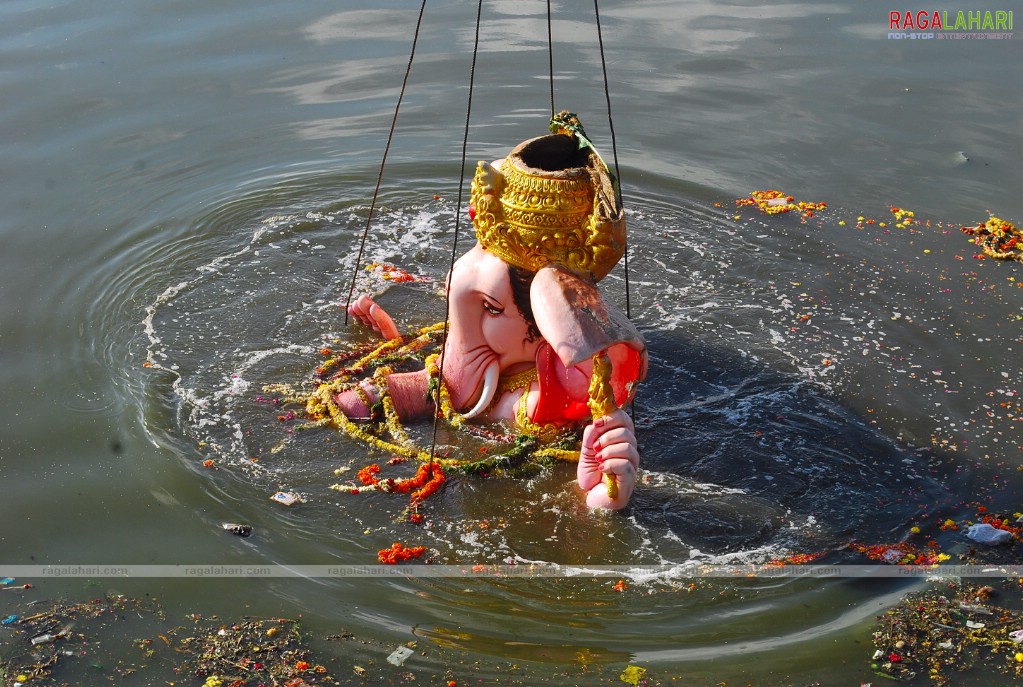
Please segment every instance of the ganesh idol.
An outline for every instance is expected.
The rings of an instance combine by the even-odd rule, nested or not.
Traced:
[[[472,183],[470,213],[478,242],[456,261],[445,282],[449,308],[448,331],[441,353],[440,376],[443,392],[461,421],[500,424],[531,436],[583,429],[576,479],[590,508],[621,509],[628,503],[636,483],[639,458],[633,422],[622,406],[630,402],[646,372],[647,356],[643,338],[628,318],[602,296],[596,285],[623,256],[626,246],[625,217],[609,170],[586,139],[564,131],[522,142],[503,160],[480,162]],[[387,395],[400,421],[427,419],[437,412],[429,369],[388,374],[381,380],[365,380],[333,398],[344,417],[357,421],[369,418],[382,393]],[[367,295],[350,304],[348,313],[389,340],[400,336],[393,319]]]

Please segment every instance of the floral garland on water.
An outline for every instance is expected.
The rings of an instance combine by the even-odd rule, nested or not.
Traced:
[[[446,480],[443,469],[454,469],[469,475],[515,474],[539,465],[548,465],[561,461],[579,461],[577,433],[551,425],[536,425],[519,411],[519,423],[525,431],[518,435],[497,432],[470,424],[454,409],[449,392],[441,377],[436,353],[425,355],[424,350],[439,345],[444,326],[439,323],[422,328],[408,343],[401,337],[379,344],[368,352],[356,351],[337,354],[329,348],[322,349],[321,354],[333,356],[316,370],[316,375],[321,381],[314,391],[302,394],[282,385],[266,386],[264,391],[282,394],[281,402],[302,404],[310,421],[295,428],[300,430],[332,425],[352,438],[394,456],[391,463],[413,458],[421,463],[415,476],[405,479],[379,478],[380,466],[372,463],[358,471],[359,483],[333,484],[330,489],[353,494],[368,491],[411,493],[410,503],[402,514],[415,523],[423,521],[418,509],[421,502],[438,491]],[[408,368],[421,363],[429,373],[429,394],[438,400],[438,416],[456,429],[486,443],[480,450],[486,458],[462,459],[436,455],[414,443],[401,423],[389,392],[386,379],[397,367]],[[370,408],[371,420],[367,423],[354,422],[344,414],[336,400],[337,393],[354,390]],[[530,387],[535,375],[519,375],[502,381],[501,392]],[[368,378],[373,381],[378,400],[374,404],[359,383]],[[405,554],[383,553],[380,558],[397,559]],[[490,454],[492,448],[510,446],[500,453]],[[343,365],[354,358],[354,363]]]
[[[827,202],[810,202],[802,201],[796,202],[794,197],[775,190],[758,191],[751,192],[749,197],[736,200],[736,207],[755,206],[762,212],[769,215],[785,213],[795,211],[799,213],[804,221],[813,217],[815,213],[827,209]],[[740,219],[737,215],[735,219]]]
[[[995,259],[1023,261],[1023,233],[1013,224],[992,215],[986,222],[970,227],[961,227],[962,232],[973,237],[973,243],[981,247],[985,255]]]

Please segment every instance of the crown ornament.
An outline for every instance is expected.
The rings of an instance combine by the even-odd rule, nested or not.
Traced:
[[[614,178],[578,126],[578,132],[558,126],[557,133],[528,140],[516,146],[498,166],[480,161],[472,183],[470,201],[477,238],[484,249],[518,268],[535,271],[551,264],[559,264],[595,282],[606,276],[623,255],[626,247],[626,232],[624,212],[619,201]]]

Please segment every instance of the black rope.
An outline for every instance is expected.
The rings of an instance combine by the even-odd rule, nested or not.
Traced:
[[[603,77],[604,88],[615,170],[615,175],[618,181],[616,190],[618,205],[624,210],[624,204],[622,196],[619,163],[614,126],[613,122],[604,48],[600,19],[598,0],[594,0],[594,8],[597,33]],[[626,237],[626,249],[624,253],[624,267],[626,310],[626,316],[631,318],[631,307],[629,269],[629,247],[628,240]],[[636,424],[636,412],[635,399],[630,405],[629,411],[634,427]]]
[[[464,193],[465,171],[472,105],[472,100],[479,42],[483,0],[478,0],[474,42],[470,71],[468,95],[460,165],[459,184],[454,233],[448,274],[450,279],[457,256],[458,238],[462,214],[462,204]],[[438,383],[433,392],[436,410],[434,420],[430,454],[430,464],[434,461],[441,407],[440,396],[440,387],[443,382],[443,373],[447,348],[446,344],[448,335],[450,312],[450,298],[445,294],[445,314],[441,353],[438,363]]]
[[[551,120],[555,117],[556,112],[555,105],[554,63],[553,52],[552,26],[551,13],[551,0],[547,0],[547,22],[548,44],[549,69],[550,73],[550,96]]]
[[[615,132],[613,122],[604,47],[601,28],[598,0],[594,0],[594,7],[597,33],[603,77],[603,83],[607,109],[608,121],[612,145],[615,173],[618,183],[617,187],[618,205],[624,209],[621,187],[621,180]],[[631,318],[628,242],[627,242],[624,257],[624,268],[626,292],[626,315]]]
[[[366,243],[381,185],[388,154],[394,135],[399,112],[411,71],[427,0],[422,0],[416,25],[408,63],[395,108],[376,183],[374,192],[353,271],[352,279],[345,306],[345,325],[348,325],[348,309],[351,302],[364,253]]]

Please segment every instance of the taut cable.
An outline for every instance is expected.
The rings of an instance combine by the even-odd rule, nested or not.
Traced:
[[[364,253],[366,243],[381,185],[388,154],[394,135],[401,105],[411,72],[427,0],[422,0],[416,25],[407,66],[393,115],[387,140],[382,158],[374,192],[353,270],[352,278],[345,306],[345,315],[344,324],[348,325],[348,309],[351,303]]]
[[[459,188],[456,209],[454,236],[448,274],[450,278],[457,255],[458,238],[462,214],[462,205],[464,193],[465,169],[472,105],[472,100],[479,42],[483,0],[478,1],[473,50],[470,70],[469,85],[459,175]],[[430,452],[432,462],[435,455],[441,403],[440,398],[440,388],[443,384],[443,375],[447,349],[446,343],[448,334],[450,313],[450,299],[445,293],[445,312],[442,345],[438,366],[438,376],[439,382],[433,392],[435,405],[438,412],[435,412]]]
[[[551,6],[551,0],[547,0],[547,22],[548,44],[549,69],[550,77],[550,98],[551,118],[553,119],[556,113],[555,102],[554,67],[553,48],[552,29]]]

